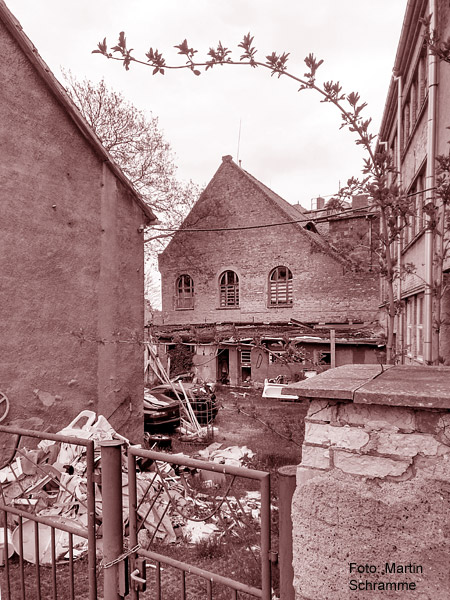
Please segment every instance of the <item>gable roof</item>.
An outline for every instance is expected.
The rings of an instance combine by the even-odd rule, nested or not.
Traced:
[[[280,215],[281,222],[291,224],[314,245],[324,252],[328,254],[342,264],[350,264],[348,260],[340,254],[319,234],[305,228],[309,220],[306,209],[300,206],[296,207],[289,203],[249,173],[235,163],[230,155],[222,156],[222,163],[216,173],[200,196],[199,200],[206,194],[209,187],[213,182],[224,164],[230,165],[234,169],[250,181],[278,211]],[[186,221],[189,219],[189,214],[179,229],[182,232]],[[172,243],[176,235],[176,233],[166,248],[166,251]]]
[[[74,123],[80,132],[100,158],[130,193],[136,203],[141,209],[150,224],[156,224],[157,218],[151,209],[145,202],[129,180],[104,147],[97,136],[88,124],[63,87],[54,75],[24,31],[20,23],[10,11],[3,0],[0,0],[0,19],[13,38],[24,53],[39,75],[50,89],[57,101],[63,108]]]
[[[295,207],[273,191],[249,173],[243,169],[231,160],[230,162],[249,178],[272,203],[278,206],[278,208],[288,216],[290,220],[303,222],[308,220],[307,216],[302,216],[308,211],[299,205]]]

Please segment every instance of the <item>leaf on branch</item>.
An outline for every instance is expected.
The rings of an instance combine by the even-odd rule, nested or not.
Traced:
[[[252,45],[254,37],[249,33],[243,37],[243,41],[237,46],[244,50],[244,53],[240,56],[240,60],[249,60],[251,65],[255,67],[255,56],[257,51]]]
[[[286,64],[290,53],[283,53],[282,55],[278,55],[273,51],[272,54],[266,56],[266,64],[272,71],[271,75],[278,74],[279,78],[286,69]]]
[[[358,102],[360,98],[359,94],[357,93],[351,92],[347,97],[347,99],[350,105],[354,107],[355,107]]]
[[[310,72],[304,73],[304,75],[308,80],[310,85],[314,84],[316,73],[318,69],[324,61],[321,59],[317,60],[314,54],[310,53],[307,57],[305,57],[304,61]]]
[[[187,39],[184,39],[182,43],[173,47],[179,50],[178,54],[185,55],[188,59],[189,62],[192,62],[193,57],[196,52],[197,54],[197,50],[190,48],[188,44]]]
[[[103,42],[99,42],[98,45],[98,49],[93,50],[92,53],[99,53],[107,56],[107,49],[106,38],[104,38]]]
[[[146,54],[146,56],[150,65],[155,67],[153,70],[153,74],[160,73],[164,76],[164,67],[166,66],[165,59],[161,56],[163,55],[157,51],[159,50],[153,50],[151,47]]]

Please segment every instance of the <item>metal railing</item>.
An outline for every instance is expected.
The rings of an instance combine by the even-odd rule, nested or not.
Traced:
[[[88,540],[88,570],[89,600],[97,600],[96,543],[95,514],[94,462],[94,441],[61,434],[42,433],[24,429],[0,426],[0,432],[16,437],[11,447],[12,452],[11,461],[16,453],[26,462],[27,456],[19,447],[21,439],[25,437],[84,447],[86,454],[86,494],[87,526],[82,527],[69,521],[33,513],[7,503],[2,488],[0,498],[0,511],[3,517],[0,521],[4,536],[3,542],[4,558],[2,596],[3,600],[12,600],[11,591],[11,560],[8,556],[8,515],[13,515],[17,523],[19,564],[18,569],[14,569],[14,576],[18,571],[20,579],[20,599],[25,600],[27,596],[34,599],[49,598],[48,592],[42,592],[42,567],[40,560],[42,531],[44,527],[50,527],[50,543],[51,591],[53,600],[58,599],[57,574],[57,532],[66,532],[68,539],[68,584],[70,600],[76,600],[76,583],[74,575],[74,535]],[[30,543],[29,536],[32,535],[31,547],[34,554],[35,570],[25,569],[24,561],[24,545]],[[35,522],[33,527],[27,527],[26,540],[24,533],[25,522]],[[67,599],[67,591],[63,598]]]
[[[181,573],[180,584],[180,596],[183,600],[187,599],[186,574],[196,575],[205,581],[206,593],[205,599],[213,600],[213,584],[220,584],[230,589],[233,598],[238,599],[242,593],[264,600],[271,600],[271,554],[270,475],[265,472],[239,467],[194,459],[184,456],[174,455],[131,447],[128,450],[129,519],[129,547],[137,549],[132,554],[131,596],[132,600],[138,600],[139,594],[145,587],[145,563],[147,559],[153,561],[155,569],[155,587],[152,599],[163,600],[161,581],[162,564],[178,569]],[[232,476],[232,482],[238,476],[259,482],[261,498],[260,551],[261,581],[260,587],[254,587],[218,573],[213,572],[155,551],[150,548],[141,548],[138,542],[139,523],[138,514],[139,503],[136,476],[136,461],[139,457],[153,461],[157,464],[166,463],[186,468]],[[169,507],[169,502],[161,519],[161,521]],[[226,493],[232,488],[230,484]]]

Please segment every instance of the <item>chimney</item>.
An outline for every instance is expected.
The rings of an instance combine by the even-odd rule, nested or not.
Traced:
[[[311,201],[311,209],[314,210],[319,210],[324,208],[325,203],[325,199],[321,197],[316,197],[318,198],[313,198]]]
[[[226,156],[222,156],[222,161],[225,162],[231,162],[232,160],[232,156],[230,155],[224,155]]]

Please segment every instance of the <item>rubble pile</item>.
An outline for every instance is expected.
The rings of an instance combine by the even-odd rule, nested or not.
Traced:
[[[194,543],[209,536],[242,535],[243,528],[259,519],[260,503],[260,492],[249,492],[238,499],[231,495],[231,479],[220,473],[177,466],[177,458],[187,455],[174,455],[174,463],[143,460],[136,474],[138,497],[137,509],[139,528],[138,537],[140,545],[147,548],[155,541],[166,543]],[[85,530],[87,523],[87,465],[84,447],[44,440],[34,449],[16,448],[14,456],[8,465],[0,469],[0,491],[3,504],[17,507],[32,514],[51,518],[57,528],[60,523],[72,523]],[[130,442],[118,435],[105,418],[90,411],[83,411],[70,425],[58,433],[95,441],[95,464],[94,481],[101,482],[100,441],[120,438],[127,446]],[[35,521],[24,519],[22,528],[23,546],[19,541],[18,522],[12,513],[8,513],[8,526],[12,531],[12,542],[16,552],[22,552],[24,560],[35,563]],[[248,448],[235,446],[222,449],[219,443],[214,443],[198,453],[200,459],[239,466],[254,454]],[[39,563],[51,564],[50,526],[39,523]],[[127,533],[129,509],[127,461],[124,451],[122,465],[124,532]],[[57,561],[68,556],[69,534],[57,529],[56,548]],[[95,483],[95,509],[98,537],[102,536],[102,491],[100,483]],[[87,540],[74,535],[75,558],[87,550]]]

